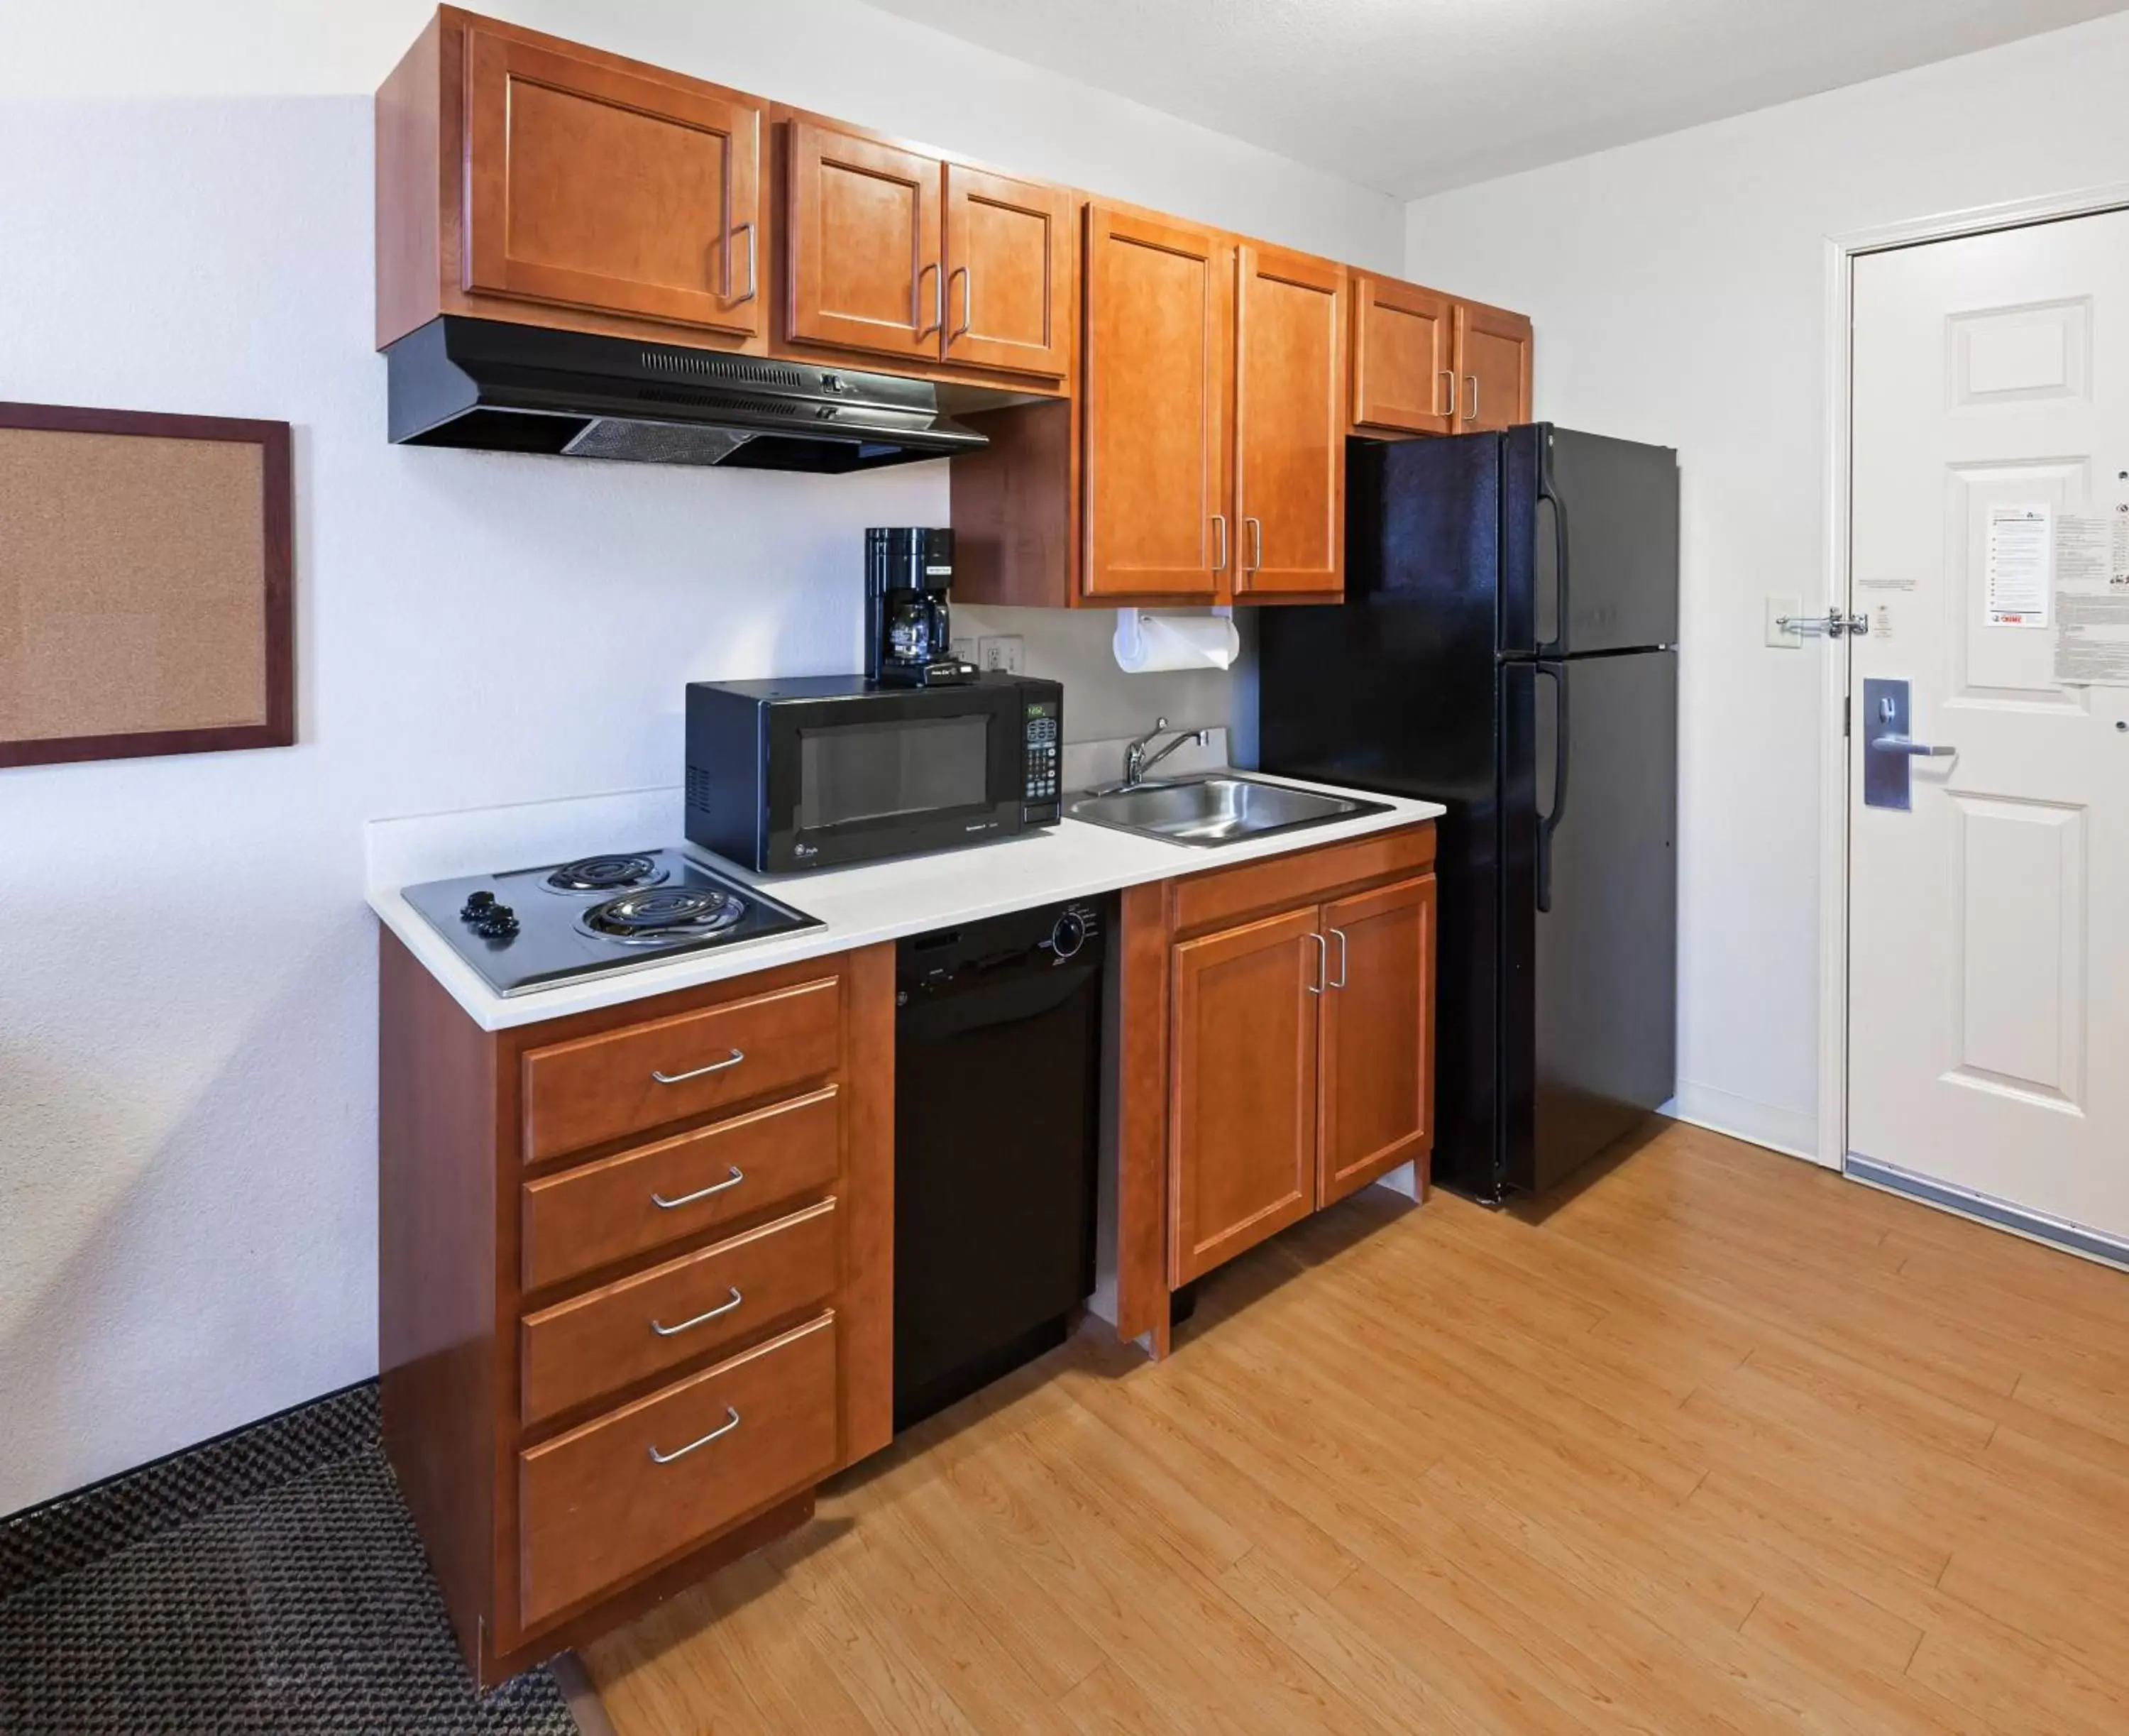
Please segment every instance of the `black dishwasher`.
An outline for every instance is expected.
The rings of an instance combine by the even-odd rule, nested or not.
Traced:
[[[898,1431],[943,1408],[1064,1338],[1070,1312],[1093,1290],[1104,966],[1109,913],[1101,900],[1023,911],[904,940],[898,945],[895,1118],[894,1405]]]

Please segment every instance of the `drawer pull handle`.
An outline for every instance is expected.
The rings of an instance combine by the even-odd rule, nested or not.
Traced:
[[[729,1300],[687,1320],[669,1326],[653,1319],[650,1323],[653,1333],[660,1337],[674,1336],[735,1310],[741,1305],[744,1298],[737,1286],[731,1286]]]
[[[745,1058],[743,1051],[735,1048],[730,1051],[727,1058],[681,1073],[670,1075],[654,1068],[650,1075],[654,1081],[663,1085],[673,1085],[727,1070],[741,1063]]]
[[[653,1463],[661,1465],[673,1462],[736,1428],[740,1425],[741,1417],[736,1409],[728,1405],[726,1409],[726,1422],[697,1439],[669,1453],[661,1453],[654,1445],[649,1448],[649,1457]]]
[[[686,1206],[736,1186],[745,1179],[741,1171],[736,1165],[729,1166],[728,1178],[677,1199],[668,1199],[655,1191],[650,1197],[654,1206],[662,1209],[673,1209]]]

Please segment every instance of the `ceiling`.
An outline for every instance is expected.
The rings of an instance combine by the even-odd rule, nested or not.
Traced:
[[[2129,7],[2129,0],[871,0],[881,8],[1335,173],[1360,184],[1407,198],[1555,161],[2008,41]]]

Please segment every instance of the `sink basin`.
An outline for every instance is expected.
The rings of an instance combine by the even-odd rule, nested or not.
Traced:
[[[1291,788],[1226,774],[1194,779],[1150,782],[1131,789],[1088,794],[1074,799],[1064,809],[1068,818],[1177,843],[1208,847],[1388,810],[1388,804]]]

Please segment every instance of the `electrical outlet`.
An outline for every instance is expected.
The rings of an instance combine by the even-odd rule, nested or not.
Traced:
[[[950,648],[953,656],[963,663],[979,665],[979,641],[970,637],[956,637],[951,641]]]
[[[1803,637],[1800,633],[1786,630],[1775,624],[1781,618],[1799,619],[1803,613],[1801,599],[1794,596],[1769,596],[1765,599],[1765,643],[1770,648],[1790,650],[1801,649]]]
[[[985,671],[1002,671],[1015,675],[1024,674],[1024,641],[1020,635],[984,637],[979,640],[978,665]]]

